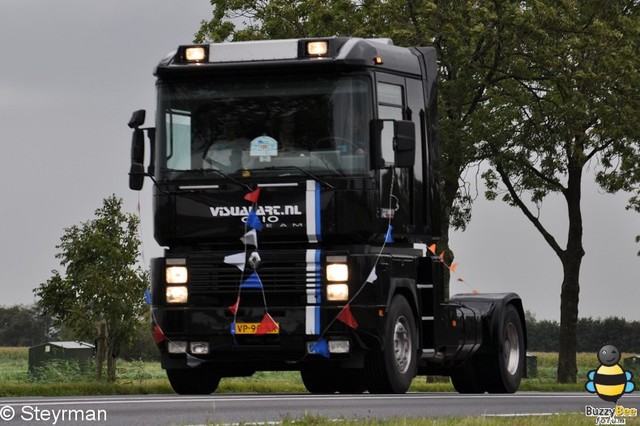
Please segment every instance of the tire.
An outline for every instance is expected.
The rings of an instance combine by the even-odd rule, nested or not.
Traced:
[[[461,394],[483,394],[486,390],[486,384],[480,372],[480,369],[477,362],[477,357],[472,357],[467,363],[456,368],[451,371],[451,381],[456,391]]]
[[[344,394],[360,394],[366,391],[366,383],[365,385],[363,370],[355,369],[331,368],[305,368],[300,372],[303,383],[308,391],[315,394],[332,394],[336,392]]]
[[[384,335],[384,345],[382,350],[369,353],[366,359],[365,379],[367,387],[370,393],[386,393],[399,394],[406,393],[416,373],[417,359],[417,335],[414,315],[405,296],[398,295],[393,298],[387,316]]]
[[[215,373],[213,369],[209,367],[197,367],[186,369],[166,369],[168,379],[174,391],[179,394],[184,395],[204,395],[213,393],[218,387],[221,377]]]
[[[319,368],[305,368],[300,371],[300,373],[303,383],[308,392],[316,394],[334,394],[337,390],[336,382],[333,380],[334,376],[332,372],[327,372],[330,368],[323,369]]]
[[[519,386],[523,375],[525,364],[525,359],[524,334],[521,319],[516,308],[512,305],[507,305],[503,313],[496,343],[496,353],[492,355],[488,362],[487,377],[487,391],[490,393],[512,393],[516,392]]]

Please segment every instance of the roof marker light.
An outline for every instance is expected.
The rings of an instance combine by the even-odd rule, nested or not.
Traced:
[[[192,47],[187,47],[185,50],[185,57],[186,61],[191,62],[203,62],[206,58],[206,49],[202,46],[196,46]]]
[[[311,41],[307,43],[306,47],[307,55],[312,56],[326,56],[328,52],[328,43],[325,39],[325,41]]]

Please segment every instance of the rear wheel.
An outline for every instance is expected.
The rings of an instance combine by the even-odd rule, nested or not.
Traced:
[[[502,322],[499,336],[497,337],[496,354],[493,355],[489,363],[487,382],[487,390],[491,393],[512,393],[516,392],[519,386],[524,372],[525,360],[524,333],[520,316],[514,305],[507,305],[503,313]]]
[[[186,369],[167,369],[166,371],[169,382],[176,393],[183,395],[203,395],[213,393],[217,388],[221,379],[220,375],[216,374],[213,368],[205,366]]]
[[[321,394],[332,394],[337,391],[337,387],[333,379],[333,374],[329,372],[330,368],[323,369],[319,368],[305,368],[300,371],[301,378],[305,387],[310,393]]]
[[[406,298],[401,295],[393,297],[386,321],[383,350],[368,354],[366,361],[366,382],[369,393],[406,393],[416,373],[417,357],[417,333],[413,313]]]

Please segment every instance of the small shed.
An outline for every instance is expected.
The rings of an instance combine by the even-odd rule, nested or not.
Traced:
[[[40,367],[52,360],[77,360],[81,366],[86,365],[94,354],[94,345],[85,342],[75,341],[61,341],[57,342],[49,342],[34,346],[29,348],[29,373],[34,375],[36,367]]]

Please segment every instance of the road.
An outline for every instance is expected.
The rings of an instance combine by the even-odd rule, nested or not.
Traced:
[[[167,395],[34,398],[0,398],[0,425],[73,425],[84,424],[107,425],[184,425],[221,424],[243,422],[277,422],[286,417],[296,419],[307,413],[332,418],[438,417],[447,416],[517,415],[528,414],[545,415],[564,412],[585,412],[585,406],[611,408],[611,404],[585,392],[567,393],[520,392],[513,395],[474,395],[468,396],[451,393],[412,393],[404,395],[315,395],[299,394],[278,395],[216,394],[209,396],[189,396]],[[619,405],[640,410],[640,394],[634,393],[620,398]]]

